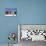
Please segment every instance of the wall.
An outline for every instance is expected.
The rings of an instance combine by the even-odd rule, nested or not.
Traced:
[[[15,32],[16,32],[17,35],[18,30],[17,29],[17,25],[20,24],[46,24],[46,0],[0,0],[0,44],[7,44],[8,42],[7,35],[8,37],[9,32],[12,32],[10,31]],[[4,14],[4,9],[7,8],[17,8],[17,16],[15,17],[5,17]],[[16,42],[17,44],[17,39]]]

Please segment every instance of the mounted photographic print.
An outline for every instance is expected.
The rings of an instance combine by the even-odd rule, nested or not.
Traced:
[[[17,14],[17,8],[5,8],[5,16],[16,16]]]

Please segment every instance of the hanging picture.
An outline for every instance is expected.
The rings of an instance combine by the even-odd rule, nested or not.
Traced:
[[[17,14],[17,8],[5,8],[5,16],[16,16]]]

